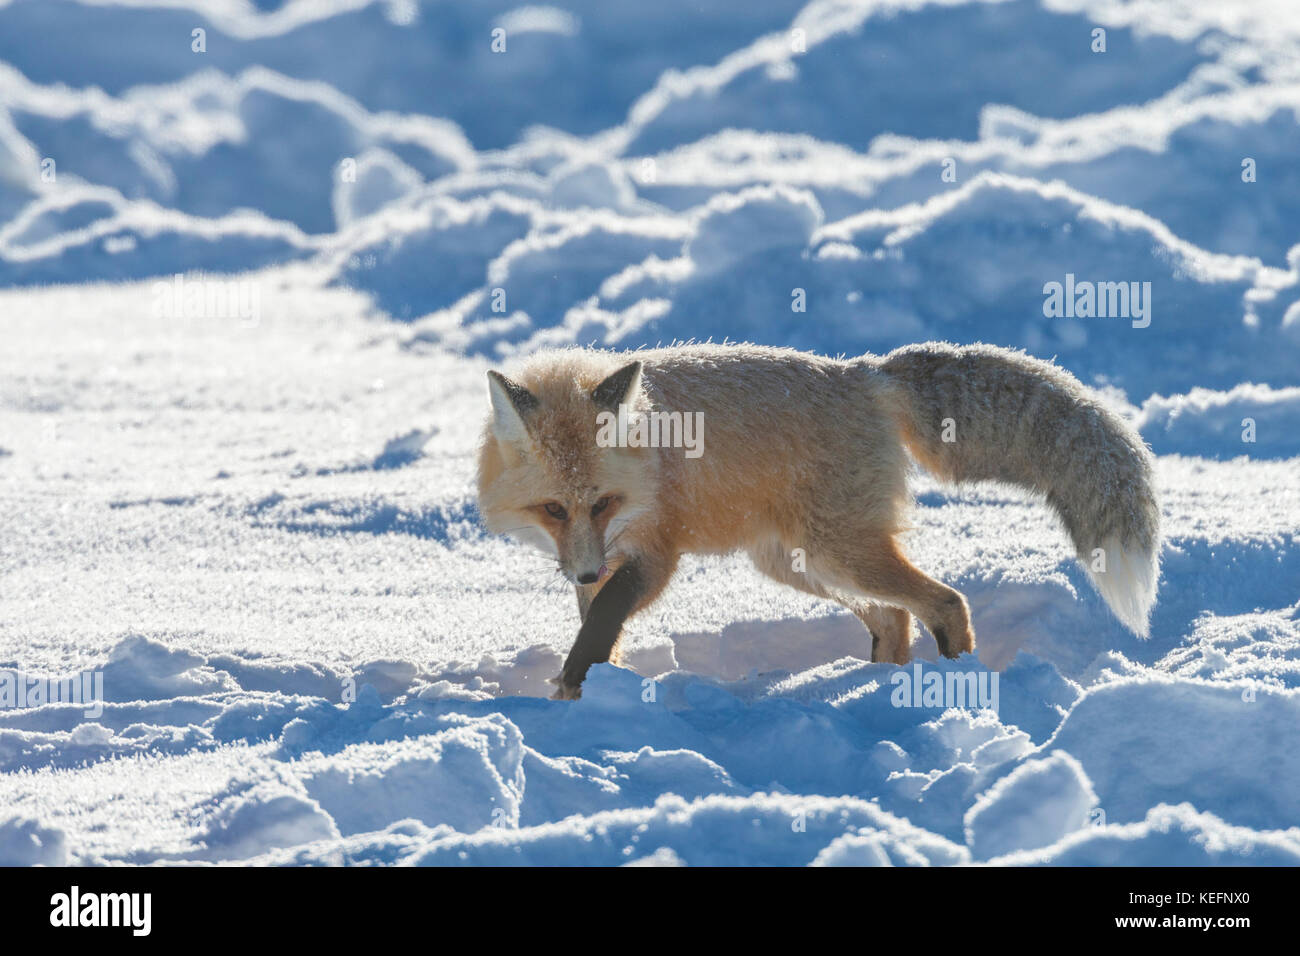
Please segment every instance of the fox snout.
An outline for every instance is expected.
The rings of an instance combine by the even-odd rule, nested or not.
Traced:
[[[562,534],[557,542],[561,567],[575,583],[584,585],[597,583],[605,570],[605,552],[603,535],[589,523],[584,527],[575,521],[566,534]]]
[[[577,583],[585,585],[596,583],[608,575],[610,571],[607,565],[603,563],[596,572],[585,572],[576,577]]]

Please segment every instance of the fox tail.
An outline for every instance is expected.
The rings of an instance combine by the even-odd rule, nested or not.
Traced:
[[[1097,590],[1121,622],[1138,635],[1146,638],[1159,575],[1160,511],[1154,486],[1152,455],[1137,432],[1076,379],[1058,367],[1019,352],[983,345],[959,347],[944,343],[927,343],[899,349],[874,362],[896,389],[899,425],[905,445],[922,466],[943,480],[958,483],[988,480],[1013,484],[1040,494],[1059,516]]]

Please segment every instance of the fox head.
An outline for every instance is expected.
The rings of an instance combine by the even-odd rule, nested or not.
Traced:
[[[638,360],[609,371],[610,354],[576,351],[536,359],[512,380],[494,370],[487,373],[491,410],[480,453],[478,478],[480,510],[490,531],[507,534],[556,556],[561,574],[576,584],[594,584],[620,564],[632,545],[631,525],[653,505],[656,492],[655,460],[645,448],[603,447],[597,440],[601,412],[617,413],[621,404],[636,411],[646,404],[641,382],[642,364]]]

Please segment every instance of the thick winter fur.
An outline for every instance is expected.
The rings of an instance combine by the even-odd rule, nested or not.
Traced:
[[[492,409],[478,461],[480,506],[489,528],[545,547],[577,589],[582,628],[559,679],[558,697],[576,697],[590,664],[617,658],[622,622],[658,598],[683,553],[724,553],[743,548],[763,573],[803,591],[837,600],[858,614],[873,636],[873,661],[909,661],[913,614],[925,624],[947,657],[974,649],[974,637],[964,597],[911,565],[897,544],[906,522],[908,452],[942,480],[1007,482],[1040,493],[1061,518],[1102,596],[1128,628],[1145,636],[1158,576],[1159,518],[1149,453],[1137,434],[1072,376],[1057,367],[1005,349],[929,344],[902,348],[886,356],[841,360],[759,346],[690,345],[627,354],[578,349],[536,355],[507,378],[494,372],[488,377]],[[640,411],[703,412],[703,455],[688,458],[682,448],[598,447],[597,414],[622,402]]]

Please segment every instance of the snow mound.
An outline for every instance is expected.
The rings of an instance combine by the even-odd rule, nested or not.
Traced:
[[[1079,762],[1065,752],[1055,752],[1045,759],[1025,761],[975,802],[965,816],[967,842],[978,859],[986,859],[1018,851],[1037,849],[1057,842],[1085,825],[1098,800]]]
[[[1243,383],[1225,392],[1197,388],[1184,395],[1165,396],[1153,395],[1143,403],[1136,423],[1144,438],[1159,452],[1219,458],[1234,458],[1242,455],[1265,458],[1292,458],[1300,456],[1300,435],[1293,425],[1300,416],[1300,387],[1279,388]]]

